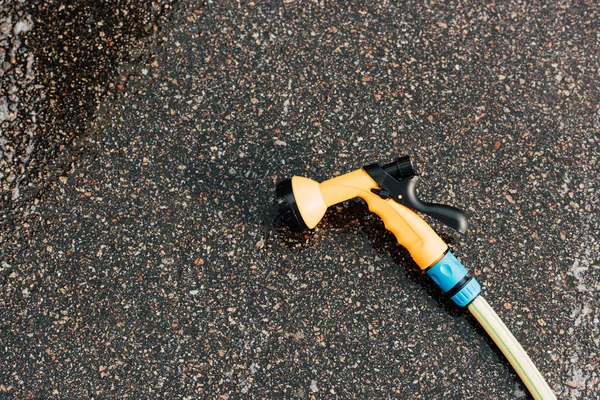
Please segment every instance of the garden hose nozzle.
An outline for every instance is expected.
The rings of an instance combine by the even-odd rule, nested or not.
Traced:
[[[358,196],[367,202],[370,210],[381,217],[387,229],[394,233],[399,243],[404,246],[421,269],[426,270],[428,274],[457,305],[464,306],[470,303],[480,292],[480,287],[477,282],[448,250],[448,246],[414,210],[431,216],[462,233],[466,232],[467,220],[463,212],[455,207],[424,202],[419,199],[416,192],[417,175],[409,156],[404,156],[391,163],[381,166],[376,163],[320,183],[310,179],[297,176],[280,182],[276,188],[277,201],[279,213],[282,222],[293,230],[312,229],[318,224],[329,206]]]
[[[418,178],[409,156],[404,156],[391,163],[381,166],[376,163],[320,183],[297,175],[276,185],[277,204],[280,220],[291,229],[297,231],[314,228],[322,218],[329,206],[357,197],[364,199],[370,210],[380,216],[386,228],[394,234],[398,242],[407,249],[418,266],[427,273],[446,294],[459,306],[466,306],[489,334],[507,358],[535,399],[555,399],[554,394],[526,353],[498,316],[480,294],[481,288],[476,279],[469,275],[467,271],[448,249],[447,245],[415,211],[431,216],[462,233],[466,232],[468,222],[463,212],[455,207],[424,202],[419,199],[415,188]]]

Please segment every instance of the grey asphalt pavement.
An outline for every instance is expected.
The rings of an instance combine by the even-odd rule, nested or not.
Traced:
[[[377,161],[386,163],[403,154],[411,154],[422,177],[420,192],[423,199],[458,206],[469,215],[469,231],[463,236],[427,218],[481,284],[484,296],[506,322],[560,399],[595,399],[600,391],[600,263],[600,209],[598,165],[600,150],[600,6],[595,2],[489,2],[211,1],[11,1],[0,3],[0,180],[2,187],[0,234],[0,398],[89,398],[268,399],[285,398],[518,399],[530,396],[516,374],[473,317],[444,298],[362,201],[352,200],[331,208],[315,230],[297,234],[277,225],[273,214],[274,184],[295,174],[323,180]]]

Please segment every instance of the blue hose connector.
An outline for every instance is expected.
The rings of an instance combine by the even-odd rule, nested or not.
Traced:
[[[451,299],[457,305],[462,307],[466,306],[470,303],[480,294],[481,290],[480,285],[476,279],[472,277],[467,282]]]
[[[467,305],[472,301],[480,294],[481,288],[479,284],[474,277],[469,277],[466,269],[455,257],[449,250],[439,261],[427,270],[427,273],[434,281],[451,299],[457,305],[463,307]]]

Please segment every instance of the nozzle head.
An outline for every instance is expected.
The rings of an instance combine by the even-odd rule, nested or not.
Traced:
[[[300,231],[308,229],[308,227],[304,221],[298,208],[294,194],[291,179],[286,179],[276,185],[276,202],[278,210],[278,215],[282,224],[288,226],[293,231]]]

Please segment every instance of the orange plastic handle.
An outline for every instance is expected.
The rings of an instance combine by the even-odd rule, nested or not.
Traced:
[[[370,210],[380,216],[386,228],[394,234],[398,242],[408,250],[414,260],[421,269],[427,269],[441,258],[448,248],[446,244],[424,220],[409,208],[398,203],[391,199],[383,199],[376,194],[372,193],[371,189],[379,187],[365,171],[361,169],[322,182],[319,186],[325,205],[329,206],[354,197],[360,197],[366,201]]]

